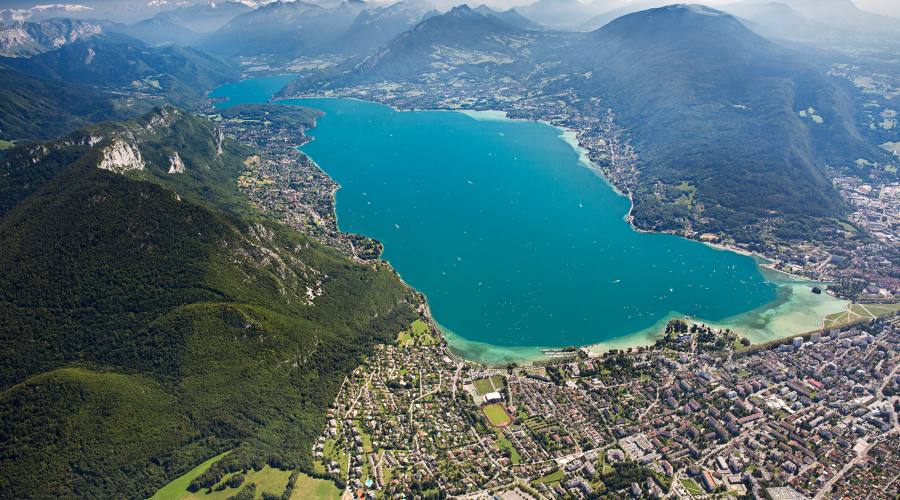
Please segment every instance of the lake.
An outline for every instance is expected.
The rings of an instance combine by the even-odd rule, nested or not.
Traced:
[[[816,329],[823,315],[841,309],[844,303],[826,295],[812,295],[809,284],[762,272],[755,259],[674,236],[637,232],[624,220],[631,203],[587,167],[559,129],[539,123],[486,118],[450,111],[398,112],[380,104],[344,99],[303,99],[278,102],[315,108],[325,112],[302,150],[340,184],[336,205],[340,229],[369,235],[385,243],[384,256],[410,285],[426,294],[433,314],[454,349],[470,359],[494,363],[540,358],[540,348],[595,344],[607,348],[651,343],[667,319],[687,315],[710,324],[732,326],[756,342]],[[252,101],[280,82],[249,81],[216,90],[230,98],[227,104]]]

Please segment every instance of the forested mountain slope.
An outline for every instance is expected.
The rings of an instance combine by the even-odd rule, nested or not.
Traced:
[[[386,265],[361,265],[257,212],[237,189],[236,180],[250,151],[223,138],[211,123],[172,108],[162,108],[134,122],[102,124],[45,144],[21,146],[0,160],[4,205],[0,219],[0,334],[4,362],[0,377],[0,461],[6,465],[0,473],[5,495],[20,497],[142,498],[209,457],[231,449],[231,463],[309,467],[312,442],[324,426],[325,412],[343,379],[376,342],[389,342],[416,317],[412,306],[417,300]]]
[[[600,97],[607,102],[623,125],[629,129],[641,158],[642,181],[637,190],[659,181],[672,187],[685,182],[697,188],[695,199],[703,204],[691,207],[710,223],[706,229],[735,228],[770,215],[817,218],[840,217],[846,208],[831,183],[828,167],[842,168],[869,150],[855,126],[852,99],[840,86],[803,61],[799,55],[758,36],[731,15],[699,6],[672,6],[629,14],[586,36],[581,50],[573,51],[572,65],[588,71],[587,75],[560,81],[558,87],[574,87],[582,97]],[[665,205],[652,198],[639,196],[635,213],[648,226],[673,218]]]
[[[47,139],[88,124],[110,119],[130,117],[147,110],[146,104],[138,100],[113,95],[86,85],[74,85],[59,81],[46,80],[29,76],[0,64],[0,130],[0,139],[9,140]]]
[[[0,63],[23,73],[37,78],[109,88],[127,87],[129,91],[139,91],[149,94],[165,97],[168,102],[178,105],[188,106],[205,101],[206,92],[217,85],[238,79],[239,69],[224,60],[195,49],[175,46],[155,47],[123,34],[114,33],[100,35],[68,44],[57,49],[27,58],[0,58]]]

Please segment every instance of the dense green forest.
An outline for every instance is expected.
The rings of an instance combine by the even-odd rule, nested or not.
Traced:
[[[623,16],[585,37],[585,50],[577,51],[575,58],[594,70],[589,79],[573,78],[555,85],[575,87],[582,96],[600,96],[610,105],[639,152],[641,175],[634,187],[636,202],[634,214],[639,226],[663,230],[680,226],[679,219],[690,219],[699,230],[733,234],[738,240],[751,241],[759,238],[760,227],[745,232],[746,226],[766,220],[785,236],[816,238],[817,228],[845,215],[846,207],[832,185],[829,168],[839,169],[874,152],[856,128],[852,98],[845,88],[822,74],[806,55],[774,43],[754,33],[734,17],[709,9],[703,11],[686,7],[665,7]],[[695,187],[689,201],[676,187],[683,183]],[[798,112],[813,107],[821,117],[816,122]]]
[[[206,104],[206,92],[217,85],[238,79],[241,73],[233,63],[193,48],[174,45],[153,46],[126,35],[114,33],[105,33],[89,39],[63,45],[57,49],[25,58],[12,58],[0,57],[0,64],[26,75],[50,81],[117,89],[124,88],[144,94],[165,98],[166,102],[191,108],[200,107]]]
[[[278,128],[288,128],[300,125],[310,128],[314,126],[318,117],[322,115],[321,111],[295,105],[287,106],[277,104],[242,104],[227,107],[219,112],[223,118],[232,119],[240,119],[244,121],[257,121],[266,123],[270,126]]]
[[[167,107],[128,124],[107,123],[42,146],[19,146],[1,161],[3,198],[17,200],[3,206],[0,218],[0,333],[4,362],[0,371],[0,451],[2,496],[8,498],[71,496],[94,498],[143,498],[211,456],[233,449],[225,460],[233,464],[310,468],[311,446],[324,425],[326,407],[331,403],[344,376],[357,366],[375,343],[390,341],[414,319],[416,298],[386,265],[360,264],[254,211],[235,186],[248,150],[227,140],[220,152],[219,136],[212,123]],[[96,168],[104,149],[117,139],[137,144],[146,167],[121,175]],[[186,164],[184,174],[167,174],[170,155],[176,150]],[[102,138],[92,145],[72,139],[80,137]]]
[[[149,106],[140,100],[117,96],[83,85],[75,85],[59,81],[53,81],[29,76],[0,64],[0,113],[0,139],[20,140],[25,139],[50,139],[75,128],[104,120],[128,118],[149,110]]]

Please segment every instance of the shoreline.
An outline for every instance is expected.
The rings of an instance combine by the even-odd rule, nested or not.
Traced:
[[[420,312],[433,331],[439,335],[452,354],[467,362],[472,362],[491,367],[513,363],[531,365],[561,357],[550,352],[560,353],[565,347],[574,347],[597,356],[614,349],[620,350],[650,347],[660,338],[667,322],[672,319],[679,318],[716,327],[717,323],[727,323],[746,315],[759,314],[760,310],[773,311],[784,304],[777,299],[756,309],[717,321],[708,321],[672,311],[647,328],[601,341],[579,346],[503,346],[470,340],[442,326],[435,320],[426,294],[410,285],[390,262],[380,259],[389,265],[403,283],[423,299]],[[630,191],[622,193],[590,160],[588,150],[579,144],[578,131],[553,124],[544,120],[509,118],[507,112],[498,110],[436,109],[421,110],[415,109],[404,110],[384,103],[353,97],[326,96],[272,98],[271,103],[307,99],[347,99],[386,106],[396,112],[432,111],[445,112],[457,112],[479,121],[517,121],[539,123],[552,127],[561,133],[558,137],[569,145],[578,156],[578,162],[596,174],[619,195],[629,199],[629,210],[623,217],[635,232],[669,234],[700,243],[721,251],[728,251],[754,258],[758,267],[789,276],[796,281],[795,286],[814,286],[817,282],[776,269],[774,262],[764,256],[726,244],[700,241],[677,233],[646,230],[634,226],[632,214],[634,207],[633,195]],[[738,334],[744,333],[748,337],[757,337],[767,342],[788,338],[820,328],[824,320],[824,314],[816,327],[805,329],[801,332],[792,331],[773,336],[754,335],[737,330]],[[779,288],[793,285],[771,281]],[[301,151],[314,163],[314,158]],[[751,340],[755,345],[760,340]],[[335,217],[337,200],[335,195]],[[315,163],[323,172],[327,172]]]

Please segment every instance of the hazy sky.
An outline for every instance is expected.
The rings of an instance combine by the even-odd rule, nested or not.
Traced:
[[[896,17],[900,17],[900,0],[855,0],[855,2],[859,8],[872,12]]]

